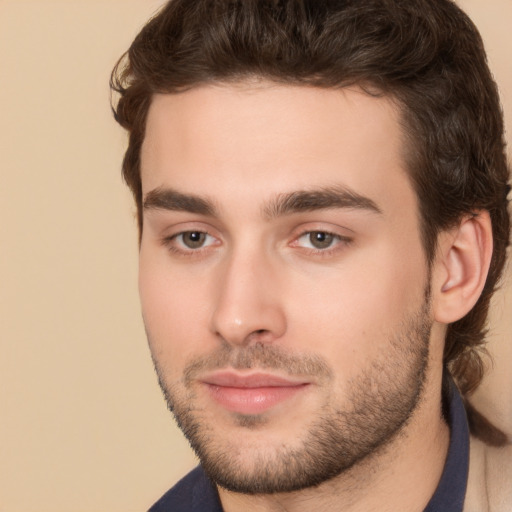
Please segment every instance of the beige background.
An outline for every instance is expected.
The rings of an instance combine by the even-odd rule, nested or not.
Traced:
[[[120,178],[120,164],[126,136],[113,122],[108,103],[108,77],[112,66],[144,22],[163,2],[155,0],[0,0],[0,241],[0,512],[26,512],[131,511],[144,510],[195,462],[167,412],[153,372],[140,319],[136,283],[137,254],[132,202]],[[496,367],[476,399],[509,433],[512,429],[512,382],[507,370],[512,360],[512,284],[496,299],[493,345]],[[487,41],[490,61],[502,90],[509,130],[512,134],[511,0],[465,0],[460,2],[472,15]],[[508,392],[496,392],[504,384]]]

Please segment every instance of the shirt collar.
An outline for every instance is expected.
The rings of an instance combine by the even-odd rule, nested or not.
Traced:
[[[461,396],[454,382],[450,378],[450,385],[447,398],[448,404],[448,420],[450,428],[450,440],[447,457],[442,475],[436,490],[424,512],[462,512],[465,498],[469,465],[469,432],[466,414]]]

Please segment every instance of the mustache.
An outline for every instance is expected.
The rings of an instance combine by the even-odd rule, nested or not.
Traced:
[[[333,372],[325,360],[317,355],[309,354],[290,354],[279,347],[269,344],[256,343],[256,344],[244,347],[234,347],[226,344],[211,352],[193,359],[184,369],[183,376],[185,384],[189,384],[203,373],[228,368],[232,368],[236,370],[243,370],[256,368],[283,372],[289,375],[298,376],[312,376],[327,380],[333,378]]]

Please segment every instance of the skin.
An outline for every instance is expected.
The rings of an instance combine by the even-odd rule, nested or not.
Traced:
[[[417,201],[405,170],[399,112],[389,99],[371,97],[356,89],[327,90],[262,83],[200,86],[181,94],[155,96],[150,109],[142,155],[142,193],[147,200],[140,253],[140,298],[150,346],[165,391],[184,409],[189,407],[206,427],[211,447],[228,452],[240,471],[253,474],[263,459],[271,460],[280,447],[300,448],[313,422],[327,408],[351,412],[353,383],[361,383],[370,372],[370,387],[387,391],[393,378],[402,383],[414,382],[409,370],[415,359],[406,351],[411,333],[405,328],[418,314],[430,329],[429,350],[421,396],[404,425],[382,446],[337,476],[317,486],[286,493],[249,495],[218,488],[224,510],[312,510],[312,502],[319,510],[422,510],[435,490],[443,468],[450,433],[441,416],[441,366],[445,324],[461,313],[461,306],[446,307],[447,297],[465,275],[462,256],[448,252],[458,234],[446,234],[432,269],[430,301],[427,308],[424,294],[430,278],[420,238]],[[189,383],[183,378],[190,363],[210,355],[256,353],[259,346],[297,360],[313,357],[327,364],[328,373],[310,374],[292,366],[292,376],[281,367],[271,370],[276,376],[308,381],[306,389],[260,413],[245,417],[219,405],[201,380],[206,370],[193,373]],[[340,206],[312,210],[270,214],[277,198],[293,192],[328,188],[342,189],[369,200],[377,208]],[[204,200],[202,206],[171,208],[159,192],[169,189]],[[311,246],[310,231],[335,234],[331,245],[324,250]],[[180,233],[206,233],[203,246],[191,248]],[[265,359],[256,360],[256,368],[237,370],[245,375],[265,368]],[[232,368],[234,359],[217,357]],[[472,236],[473,224],[465,230]]]

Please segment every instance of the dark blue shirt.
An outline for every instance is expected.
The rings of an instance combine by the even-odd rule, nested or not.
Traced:
[[[469,462],[469,434],[465,410],[459,392],[452,383],[448,400],[448,420],[451,432],[449,448],[445,465],[439,484],[424,512],[462,512],[466,490]],[[215,485],[208,478],[200,466],[198,466],[180,481],[149,509],[149,512],[223,512]]]

